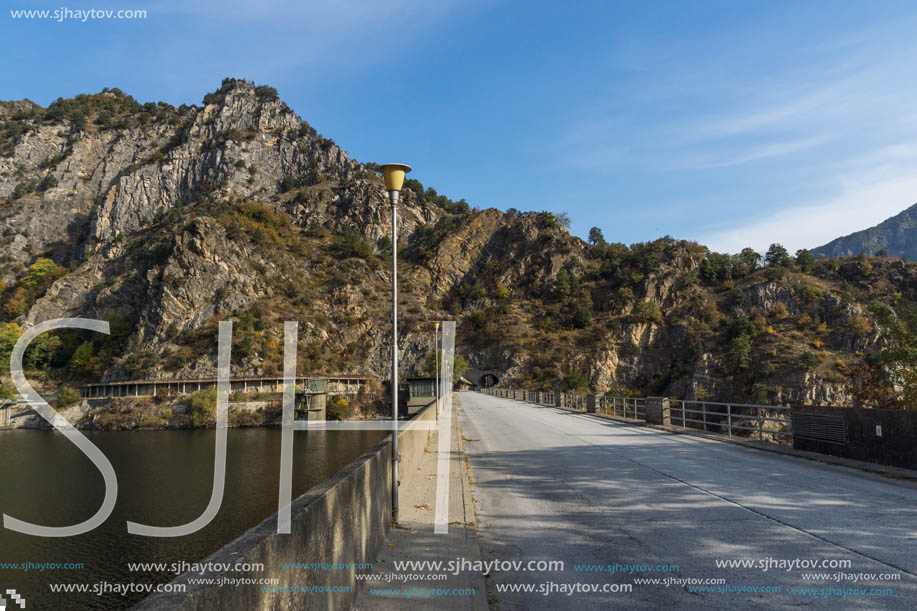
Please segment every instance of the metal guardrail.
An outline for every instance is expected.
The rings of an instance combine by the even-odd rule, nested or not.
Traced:
[[[646,399],[638,397],[630,397],[602,396],[599,401],[596,407],[596,412],[610,416],[628,419],[641,420],[645,419]]]
[[[733,437],[736,431],[750,432],[741,436],[756,436],[760,440],[764,440],[764,435],[793,436],[793,425],[789,406],[782,406],[701,401],[673,400],[670,404],[671,423],[676,426],[718,433],[724,432]],[[786,415],[786,417],[776,417],[777,414]],[[775,415],[766,415],[770,412]]]
[[[689,400],[672,400],[659,398],[668,403],[666,420],[673,426],[715,433],[724,433],[730,436],[754,437],[758,439],[785,443],[787,437],[793,437],[793,423],[788,406],[782,406]],[[595,413],[617,418],[646,421],[646,398],[529,391],[512,389],[490,388],[481,392],[488,395],[585,412],[594,405]]]
[[[496,388],[482,389],[483,393],[493,396],[528,402],[540,405],[559,407],[575,411],[587,412],[594,401],[594,412],[610,416],[633,419],[643,419],[645,415],[645,409],[646,399],[638,397],[622,397],[599,395],[587,395],[570,393],[543,392],[511,389]]]

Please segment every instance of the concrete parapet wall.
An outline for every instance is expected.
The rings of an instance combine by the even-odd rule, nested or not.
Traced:
[[[648,424],[665,425],[667,426],[671,424],[670,411],[670,402],[668,398],[664,397],[646,397],[645,419]]]
[[[269,609],[299,610],[310,609],[351,609],[357,587],[354,569],[315,571],[304,569],[281,569],[281,563],[371,563],[385,541],[391,525],[391,441],[390,437],[365,453],[333,476],[294,500],[291,509],[291,534],[278,534],[276,513],[202,561],[221,564],[262,563],[265,571],[233,571],[224,573],[182,574],[171,583],[187,584],[186,592],[154,595],[138,604],[135,609],[149,611],[158,610]],[[401,489],[413,485],[431,431],[407,429],[399,433]],[[189,584],[187,579],[197,577],[252,579],[278,578],[280,586],[309,586],[351,588],[349,592],[318,593],[264,592],[260,585],[231,586]],[[431,404],[417,415],[411,422],[436,420],[435,405]]]

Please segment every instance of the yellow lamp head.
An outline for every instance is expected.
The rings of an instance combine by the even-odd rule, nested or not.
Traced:
[[[406,173],[411,172],[411,167],[405,164],[392,163],[383,165],[382,169],[386,190],[391,191],[399,191],[402,189]]]

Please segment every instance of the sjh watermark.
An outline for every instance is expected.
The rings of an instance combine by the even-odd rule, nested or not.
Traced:
[[[20,608],[25,609],[26,604],[26,600],[13,589],[6,589],[4,594],[0,594],[0,611],[6,611],[8,608],[13,609],[14,607],[10,606],[6,596],[9,596],[11,602],[17,604]]]
[[[84,10],[63,7],[53,10],[9,10],[13,19],[42,19],[60,22],[67,20],[73,20],[85,22],[91,19],[145,19],[147,15],[147,10],[133,10],[129,9],[113,10],[88,9]]]
[[[38,537],[67,537],[87,533],[103,523],[111,515],[116,502],[118,483],[114,469],[106,456],[65,418],[44,401],[28,382],[23,371],[23,356],[30,343],[41,334],[58,329],[80,329],[109,334],[109,323],[103,319],[61,318],[38,323],[23,333],[14,347],[10,359],[10,373],[16,389],[35,411],[88,457],[103,476],[105,491],[102,503],[96,514],[81,523],[68,526],[44,526],[31,523],[3,514],[3,528]],[[284,325],[284,378],[282,408],[282,425],[277,533],[285,535],[291,532],[293,446],[293,430],[378,430],[384,427],[396,434],[398,430],[441,430],[440,446],[449,445],[451,408],[451,384],[454,353],[455,321],[446,321],[443,328],[443,379],[451,381],[443,393],[443,409],[437,422],[303,422],[294,420],[298,330],[298,322],[286,321]],[[127,522],[127,531],[132,534],[154,537],[177,537],[192,534],[208,525],[216,516],[221,506],[225,490],[232,321],[221,321],[218,328],[216,433],[213,489],[208,506],[198,518],[180,526],[164,527]],[[438,463],[435,533],[447,533],[448,504],[449,452],[441,451]]]

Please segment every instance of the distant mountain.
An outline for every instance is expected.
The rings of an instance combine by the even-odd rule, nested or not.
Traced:
[[[873,227],[838,238],[811,251],[817,256],[826,256],[830,257],[859,255],[864,252],[872,256],[883,250],[889,255],[908,258],[912,260],[917,259],[917,203],[898,214]]]

